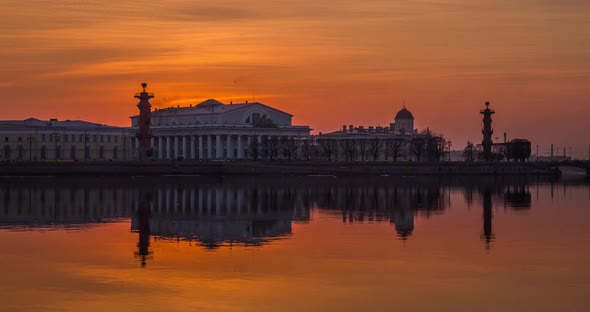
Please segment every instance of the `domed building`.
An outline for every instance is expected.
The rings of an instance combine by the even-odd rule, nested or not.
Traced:
[[[390,126],[394,129],[402,134],[412,134],[415,132],[414,127],[414,118],[412,113],[404,107],[395,115],[395,123]]]

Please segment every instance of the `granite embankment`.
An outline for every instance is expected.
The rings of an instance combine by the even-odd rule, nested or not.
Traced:
[[[314,161],[180,161],[173,162],[166,161],[131,161],[127,162],[0,162],[0,175],[7,176],[65,176],[96,175],[100,176],[115,175],[125,175],[129,176],[144,175],[158,176],[165,175],[215,175],[219,176],[242,175],[334,175],[338,176],[351,175],[499,175],[560,175],[556,168],[552,169],[542,165],[533,163],[475,163],[453,162],[420,163],[404,162],[395,163],[389,162],[336,162]]]

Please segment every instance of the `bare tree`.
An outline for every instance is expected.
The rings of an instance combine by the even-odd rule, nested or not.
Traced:
[[[365,161],[365,157],[366,158],[369,146],[369,143],[367,139],[359,139],[358,142],[358,150],[361,157],[361,161]]]
[[[373,161],[377,161],[377,159],[379,156],[379,154],[383,146],[383,141],[378,138],[373,138],[370,142],[369,148],[369,152],[373,158]]]
[[[428,160],[433,161],[439,161],[444,158],[447,152],[447,144],[445,139],[441,136],[430,136],[426,138],[426,151]]]
[[[340,147],[347,161],[353,161],[355,157],[357,149],[356,148],[356,141],[352,139],[343,139],[345,140],[340,140]]]
[[[464,148],[463,155],[466,162],[472,162],[477,158],[476,153],[477,153],[476,148],[472,142],[470,141],[468,141],[466,147]]]
[[[319,139],[318,142],[320,146],[322,154],[326,157],[328,161],[332,161],[332,157],[337,150],[337,145],[335,140],[331,139]]]
[[[257,138],[255,137],[254,137],[250,139],[250,143],[248,147],[248,155],[254,160],[258,160],[259,156],[260,145]]]
[[[283,156],[290,160],[293,158],[297,158],[297,153],[299,142],[295,138],[291,137],[283,137],[280,141],[280,148],[282,152]]]
[[[307,138],[302,141],[301,149],[302,155],[302,156],[304,159],[309,160],[312,158],[312,145],[311,138]]]
[[[263,139],[262,146],[263,156],[272,160],[278,156],[280,147],[280,143],[277,137],[276,136],[272,136],[269,138],[265,138]]]
[[[406,141],[400,138],[396,138],[394,139],[390,139],[386,141],[386,155],[390,156],[392,157],[394,162],[397,162],[399,158],[405,156],[406,146]]]
[[[426,142],[425,138],[421,137],[415,137],[410,140],[410,149],[413,156],[414,156],[416,161],[421,161],[426,149]]]

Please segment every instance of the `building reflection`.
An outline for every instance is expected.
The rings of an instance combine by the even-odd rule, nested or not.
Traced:
[[[482,240],[488,249],[495,239],[493,228],[493,214],[494,202],[501,202],[507,209],[525,211],[531,208],[530,183],[488,180],[475,183],[468,181],[451,182],[438,180],[408,181],[397,179],[336,179],[324,180],[292,179],[287,182],[271,180],[221,181],[151,180],[81,182],[77,180],[48,179],[44,181],[25,180],[18,182],[11,180],[0,181],[0,228],[14,230],[33,228],[82,228],[104,223],[130,220],[131,231],[138,233],[138,242],[134,253],[144,267],[152,255],[150,244],[154,239],[163,240],[184,241],[212,250],[225,246],[259,246],[291,236],[293,222],[310,222],[310,211],[317,209],[342,219],[343,223],[368,223],[385,222],[392,225],[392,235],[404,241],[416,234],[416,219],[428,219],[444,213],[451,205],[451,192],[462,191],[469,208],[481,197],[483,221]]]

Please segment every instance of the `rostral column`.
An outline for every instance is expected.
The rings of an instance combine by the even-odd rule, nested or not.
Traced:
[[[150,145],[150,134],[151,112],[151,105],[149,100],[154,97],[153,93],[149,93],[146,91],[147,83],[142,83],[143,92],[137,93],[134,97],[140,100],[137,106],[140,112],[139,117],[138,123],[139,129],[136,135],[137,140],[139,140],[139,153],[138,155],[139,159],[150,159],[152,151]]]
[[[489,108],[490,102],[485,102],[486,109],[479,111],[484,116],[483,121],[483,127],[482,131],[483,137],[482,143],[484,158],[486,160],[491,160],[492,150],[493,141],[492,140],[493,131],[492,126],[492,120],[491,116],[496,112]]]

